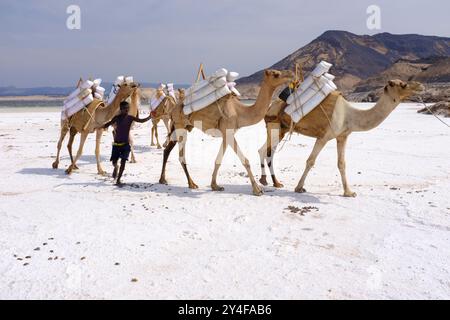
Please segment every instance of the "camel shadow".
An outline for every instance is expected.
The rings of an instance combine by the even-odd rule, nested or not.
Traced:
[[[42,168],[24,168],[20,170],[15,173],[27,175],[34,175],[51,176],[59,178],[66,178],[69,176],[65,173],[65,169]]]
[[[134,148],[134,152],[138,153],[151,152],[153,150],[150,146],[144,145],[134,145],[133,148]]]
[[[305,193],[301,194],[286,190],[267,187],[264,188],[265,192],[261,197],[254,196],[249,185],[223,185],[224,190],[219,192],[213,191],[208,187],[200,187],[199,189],[193,190],[185,186],[165,185],[156,183],[147,191],[164,194],[169,194],[172,196],[183,198],[198,198],[205,194],[212,193],[234,195],[255,197],[255,200],[273,196],[293,198],[292,200],[308,203],[322,203],[319,198],[311,194]]]

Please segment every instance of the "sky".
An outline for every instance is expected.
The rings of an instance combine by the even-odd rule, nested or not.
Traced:
[[[395,0],[325,0],[315,1],[293,0],[131,0],[121,1],[91,0],[0,0],[0,86],[34,87],[39,86],[72,86],[79,77],[100,77],[110,82],[119,74],[133,75],[140,82],[171,82],[188,84],[194,81],[199,63],[204,62],[207,74],[221,67],[238,72],[244,76],[271,65],[313,40],[327,30],[344,30],[359,34],[372,34],[383,32],[399,34],[412,33],[450,37],[450,0]],[[81,10],[81,29],[69,30],[65,24],[70,15],[66,13],[68,5],[78,5]],[[381,30],[369,30],[366,23],[369,16],[366,12],[369,5],[378,5],[381,11]]]

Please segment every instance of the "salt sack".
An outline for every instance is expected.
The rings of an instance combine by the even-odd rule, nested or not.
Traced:
[[[188,94],[185,93],[185,99],[184,103],[187,104],[191,104],[191,103],[204,97],[219,89],[227,84],[227,81],[225,77],[222,77],[215,80],[211,83],[209,83],[196,91]]]
[[[108,96],[107,103],[108,105],[112,103],[119,89],[119,86],[125,83],[126,81],[125,77],[122,75],[117,77],[113,86],[112,87],[110,92]]]
[[[167,90],[169,95],[176,101],[177,101],[177,100],[174,88],[174,84],[172,83],[168,83],[167,86]]]
[[[324,85],[318,92],[301,107],[295,110],[291,115],[292,120],[296,123],[301,120],[301,119],[315,108],[331,93],[336,90],[337,90],[337,88],[334,83],[330,82]]]
[[[195,101],[190,104],[184,106],[183,111],[185,114],[189,114],[193,112],[198,111],[211,104],[223,97],[227,95],[231,94],[231,90],[226,85],[211,93],[210,94]]]
[[[287,100],[288,106],[285,108],[285,112],[290,115],[294,123],[296,123],[315,108],[331,93],[337,89],[337,86],[332,82],[335,78],[333,75],[328,73],[328,72],[332,65],[325,61],[321,61],[318,65],[304,81],[296,91],[292,94],[291,94]]]
[[[186,115],[204,108],[223,97],[233,93],[240,97],[240,93],[236,89],[234,80],[236,80],[239,74],[235,72],[229,72],[226,68],[221,68],[205,79],[192,85],[192,86],[185,91],[185,97],[183,111]]]
[[[77,99],[70,100],[75,102],[69,106],[64,106],[63,111],[62,109],[61,116],[62,120],[65,120],[81,110],[86,106],[93,102],[94,101],[94,98],[91,93],[82,100]]]
[[[296,91],[296,94],[299,95],[312,85],[314,81],[314,78],[318,78],[323,75],[327,73],[332,66],[331,64],[324,61],[321,61],[318,65],[304,81]],[[294,98],[293,94],[287,99],[286,103],[291,104]],[[329,80],[334,80],[334,76],[330,75],[329,76],[333,77],[333,78]]]
[[[151,98],[150,103],[150,110],[153,111],[155,110],[164,99],[166,96],[167,95],[163,92],[161,92],[161,94],[158,98],[156,95]]]

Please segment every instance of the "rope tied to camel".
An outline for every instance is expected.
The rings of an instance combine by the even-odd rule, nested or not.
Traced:
[[[430,113],[437,119],[445,125],[450,128],[450,125],[446,123],[446,122],[439,118],[437,114],[434,112],[433,111],[430,107],[425,104],[422,98],[423,97],[419,97],[419,102],[421,102]]]

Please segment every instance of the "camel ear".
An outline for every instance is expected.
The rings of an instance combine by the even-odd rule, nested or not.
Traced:
[[[265,70],[265,76],[270,76],[270,71],[269,70]]]
[[[391,80],[388,82],[389,86],[394,87],[395,85],[395,83]]]

